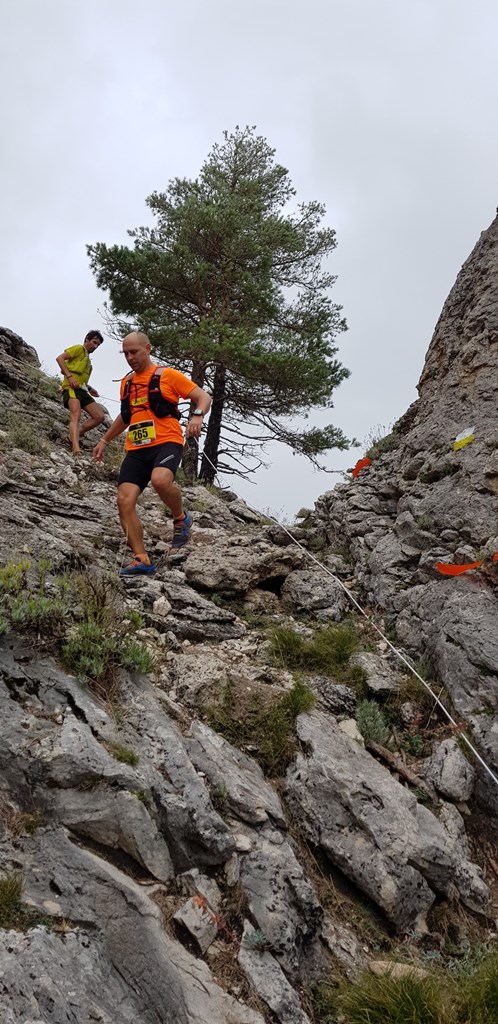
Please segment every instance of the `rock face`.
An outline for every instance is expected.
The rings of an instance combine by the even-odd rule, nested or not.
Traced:
[[[460,272],[441,313],[427,355],[419,386],[419,398],[396,425],[390,438],[380,444],[370,466],[360,472],[358,478],[327,493],[316,503],[314,526],[331,545],[347,546],[355,564],[355,578],[368,602],[380,608],[396,630],[400,644],[423,657],[426,664],[445,687],[458,717],[465,722],[496,776],[498,772],[498,734],[495,726],[498,680],[498,564],[490,560],[498,545],[498,217],[481,237]],[[468,563],[489,557],[484,569],[456,578],[441,576],[435,567],[438,562]],[[498,815],[498,785],[479,769],[479,789],[488,806]],[[472,426],[476,440],[454,451],[454,438]]]
[[[309,543],[332,572],[349,579],[394,624],[405,648],[428,657],[484,753],[494,762],[497,742],[494,720],[498,671],[496,583],[487,564],[481,576],[439,579],[433,564],[497,550],[496,381],[489,373],[498,338],[495,227],[480,242],[442,314],[422,378],[420,401],[396,427],[393,444],[355,481],[322,497],[308,523],[289,532],[267,524],[230,490],[215,494],[198,485],[182,489],[194,523],[188,547],[170,558],[171,526],[157,497],[147,489],[139,505],[148,545],[158,567],[154,578],[119,580],[116,573],[126,553],[115,509],[116,464],[96,468],[87,456],[76,465],[65,447],[67,424],[54,381],[42,372],[35,352],[11,331],[0,330],[0,808],[0,880],[14,892],[11,909],[0,902],[0,1018],[7,1023],[95,1024],[314,1024],[312,986],[340,970],[351,978],[371,957],[371,935],[389,930],[413,937],[432,927],[431,908],[441,900],[465,905],[467,915],[492,916],[489,893],[465,829],[476,789],[493,811],[498,801],[439,721],[427,744],[418,733],[419,715],[400,668],[360,619],[352,626],[344,590],[305,555]],[[386,749],[358,731],[366,695],[401,710]],[[293,629],[301,657],[296,675],[288,652],[273,653],[272,630],[276,625]],[[366,895],[375,907],[368,930],[354,912],[355,900]],[[474,444],[453,452],[450,439],[473,421]],[[301,638],[315,644],[313,665],[302,658]],[[113,653],[107,675],[97,667],[107,643]],[[85,661],[74,653],[83,634]],[[358,649],[348,662],[352,637]],[[323,643],[336,642],[325,658]]]
[[[459,844],[450,842],[437,818],[424,807],[358,744],[321,714],[315,713],[299,718],[299,735],[309,754],[298,755],[287,776],[287,794],[289,802],[296,815],[303,819],[313,844],[323,849],[332,862],[359,885],[402,931],[415,927],[425,916],[438,891],[447,895],[456,887],[464,903],[481,912],[489,910],[489,892],[479,872],[462,856]]]

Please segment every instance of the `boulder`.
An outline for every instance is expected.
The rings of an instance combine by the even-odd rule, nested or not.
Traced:
[[[272,580],[279,588],[285,577],[292,571],[301,566],[305,556],[299,548],[283,548],[250,538],[233,538],[227,544],[215,543],[211,547],[197,550],[188,555],[185,565],[185,575],[188,582],[193,586],[203,590],[219,591],[234,595],[243,594],[250,589],[262,583],[267,585]]]
[[[292,811],[302,822],[311,841],[322,849],[332,862],[380,907],[399,930],[422,926],[426,914],[438,893],[448,894],[456,888],[465,904],[484,913],[489,906],[489,893],[478,869],[465,858],[458,843],[453,842],[432,813],[417,802],[415,796],[394,779],[388,771],[321,712],[315,712],[298,717],[298,733],[308,753],[299,754],[287,774],[286,794]]]
[[[304,1011],[297,994],[290,984],[277,961],[268,950],[260,950],[251,947],[251,942],[257,934],[250,922],[245,921],[242,941],[238,956],[238,962],[257,993],[268,1006],[280,1024],[311,1024],[310,1019]]]
[[[425,767],[425,776],[445,798],[457,802],[465,802],[470,799],[474,787],[476,774],[475,770],[460,748],[456,739],[450,738],[438,744]]]
[[[327,612],[327,618],[337,621],[341,619],[349,603],[346,595],[340,586],[333,578],[318,570],[301,569],[290,572],[283,583],[281,593],[284,606],[292,610],[299,611],[315,612],[319,610]]]

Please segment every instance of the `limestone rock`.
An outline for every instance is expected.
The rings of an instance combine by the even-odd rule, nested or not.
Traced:
[[[265,822],[270,816],[276,823],[285,827],[285,816],[279,799],[273,787],[265,781],[262,770],[254,760],[235,748],[205,724],[201,722],[193,722],[186,741],[186,747],[194,765],[205,774],[214,788],[222,792],[228,808],[243,820],[253,824]]]
[[[251,833],[252,850],[240,859],[240,883],[249,900],[250,911],[266,938],[279,962],[290,978],[297,974],[304,951],[319,932],[323,915],[318,899],[301,866],[290,844],[281,834],[270,828]]]
[[[348,605],[348,600],[342,588],[332,578],[317,570],[302,569],[291,572],[284,581],[281,592],[284,605],[296,611],[309,611],[326,610],[328,618],[339,621]]]
[[[221,893],[214,880],[200,874],[199,870],[195,869],[179,877],[179,879],[191,893],[190,897],[174,915],[174,921],[186,929],[199,948],[204,954],[216,937],[218,932],[217,916],[221,905]]]
[[[321,933],[321,937],[328,948],[344,969],[347,976],[352,978],[367,967],[367,958],[361,944],[351,929],[342,922],[332,919],[327,913],[324,920]]]
[[[266,950],[259,951],[250,947],[251,937],[255,935],[255,930],[249,922],[245,920],[243,938],[238,955],[238,962],[253,985],[258,994],[270,1008],[278,1021],[282,1024],[310,1024],[310,1020],[303,1010],[297,995],[287,980],[280,966],[273,956]]]
[[[475,770],[463,753],[455,739],[451,738],[441,742],[434,751],[426,766],[425,773],[426,777],[445,798],[459,802],[466,802],[471,796],[475,782]]]
[[[489,893],[476,867],[464,859],[458,845],[452,842],[432,813],[417,802],[413,794],[399,784],[390,773],[321,713],[314,712],[298,718],[298,733],[310,754],[300,754],[287,773],[287,796],[294,813],[302,820],[313,843],[320,846],[331,860],[363,891],[380,906],[398,928],[405,929],[421,923],[437,892],[449,893],[456,886],[464,902],[473,908],[485,910],[489,902]]]
[[[304,556],[300,549],[288,548],[279,548],[265,542],[250,540],[246,543],[241,543],[245,538],[238,538],[239,543],[215,544],[208,548],[192,552],[187,559],[185,566],[186,579],[192,585],[204,590],[221,591],[232,594],[241,594],[262,582],[273,580],[278,584],[293,570],[302,564]]]
[[[350,664],[359,666],[364,670],[366,678],[366,685],[369,692],[375,695],[379,695],[393,693],[398,691],[400,686],[400,678],[393,669],[391,663],[386,659],[377,654],[369,652],[355,652],[350,659]]]
[[[35,836],[25,870],[25,895],[33,906],[44,912],[47,895],[56,893],[60,914],[67,921],[86,921],[93,934],[89,954],[63,974],[57,964],[57,949],[49,932],[47,942],[40,936],[41,957],[37,960],[37,947],[24,942],[25,958],[8,956],[0,956],[0,971],[10,970],[10,983],[3,1002],[17,1011],[22,1008],[44,1014],[53,991],[59,1000],[58,1022],[64,1022],[68,1004],[87,1007],[89,999],[98,1010],[102,1002],[112,1024],[129,1024],[133,1020],[175,1021],[179,1024],[263,1024],[260,1015],[239,1004],[216,984],[207,966],[168,936],[161,924],[160,910],[143,888],[116,868],[94,855],[73,845],[61,831]],[[106,970],[88,971],[96,956]],[[28,947],[30,959],[26,970]],[[77,1019],[83,1020],[81,1009]]]

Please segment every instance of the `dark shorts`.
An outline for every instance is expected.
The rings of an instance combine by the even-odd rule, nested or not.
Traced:
[[[134,483],[143,491],[151,479],[152,471],[156,468],[164,468],[170,470],[174,477],[182,459],[183,451],[183,445],[171,442],[167,442],[139,451],[128,451],[121,466],[118,481],[118,485],[125,483]]]
[[[78,389],[73,389],[76,399],[80,402],[81,408],[86,408],[84,407],[95,402],[95,398],[90,395],[86,390],[77,388]],[[68,389],[65,389],[62,394],[63,402],[65,408],[68,408],[68,403],[71,397]]]

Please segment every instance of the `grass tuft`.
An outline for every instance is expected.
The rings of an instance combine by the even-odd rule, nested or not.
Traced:
[[[243,703],[230,679],[224,687],[220,703],[210,706],[207,710],[207,717],[210,725],[236,746],[249,749],[266,774],[271,777],[282,776],[290,763],[297,748],[297,740],[295,732],[295,722],[299,714],[312,708],[315,702],[314,696],[303,681],[297,679],[292,688],[281,699],[270,705],[265,704],[258,694],[253,694],[249,700]]]
[[[341,1015],[344,1024],[456,1024],[451,1012],[450,1000],[447,992],[436,977],[418,979],[411,975],[396,979],[388,974],[378,977],[366,973],[357,983],[342,991],[339,1000]]]
[[[140,758],[133,750],[119,743],[110,743],[108,746],[109,751],[115,759],[121,762],[135,767],[139,764]]]
[[[357,648],[359,643],[357,630],[353,624],[329,625],[315,632],[312,638],[305,637],[288,627],[276,626],[270,634],[270,648],[274,659],[288,669],[301,669],[308,672],[319,672],[325,675],[330,675],[343,682],[351,681],[353,685],[358,676],[348,667],[350,656]]]
[[[0,877],[0,928],[8,929],[13,928],[18,924],[21,912],[22,886],[23,888],[22,876],[20,872],[15,871]]]

